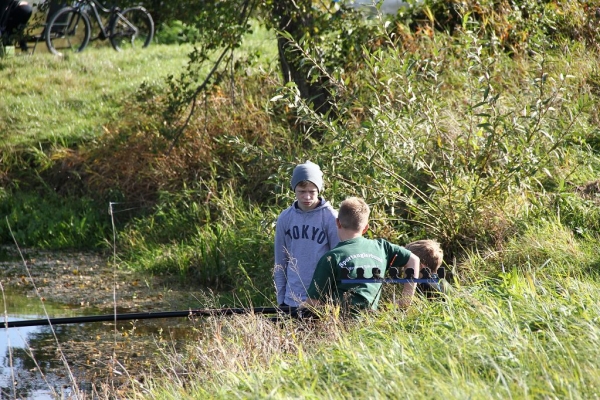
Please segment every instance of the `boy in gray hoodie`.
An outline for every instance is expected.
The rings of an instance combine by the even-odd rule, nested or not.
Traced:
[[[274,278],[278,305],[296,307],[306,300],[307,296],[306,292],[311,282],[317,263],[323,254],[335,247],[339,241],[336,223],[337,213],[330,203],[320,196],[323,186],[323,174],[319,166],[307,160],[306,163],[297,165],[294,170],[291,181],[291,187],[294,191],[296,199],[292,205],[281,213],[277,219],[275,239],[275,259]]]

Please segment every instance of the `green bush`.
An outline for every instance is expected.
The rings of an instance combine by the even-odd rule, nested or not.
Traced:
[[[155,37],[156,41],[161,44],[171,44],[194,43],[199,39],[200,33],[197,27],[190,25],[178,20],[165,22],[157,29]]]
[[[231,190],[224,188],[218,192],[213,192],[210,202],[193,200],[199,194],[189,190],[185,195],[163,197],[151,215],[132,221],[127,228],[119,232],[118,249],[122,254],[126,254],[127,264],[134,269],[173,274],[188,282],[223,293],[236,289],[236,296],[245,293],[251,298],[263,300],[263,292],[272,286],[272,241],[276,211],[264,210],[251,203],[240,200]]]
[[[396,229],[395,237],[405,240],[415,237],[434,237],[441,241],[450,254],[473,245],[490,245],[506,239],[497,237],[499,232],[515,232],[507,225],[527,211],[527,203],[510,197],[545,190],[540,184],[544,179],[559,183],[579,169],[585,169],[587,149],[580,146],[583,133],[592,128],[586,115],[594,110],[592,99],[585,95],[578,98],[578,82],[567,63],[560,68],[556,62],[561,55],[550,52],[553,44],[545,37],[530,42],[540,52],[527,58],[514,58],[496,51],[472,31],[454,38],[444,35],[414,38],[420,46],[413,52],[404,51],[401,40],[389,37],[389,49],[363,50],[364,68],[353,79],[337,80],[338,96],[334,105],[341,115],[352,116],[331,121],[314,112],[300,97],[295,87],[285,88],[277,99],[293,107],[305,125],[326,133],[318,146],[314,146],[314,159],[323,163],[327,171],[332,171],[337,193],[362,195],[384,212],[374,226],[385,232],[385,224]],[[513,72],[510,82],[501,80],[508,70]],[[315,65],[316,69],[327,69],[322,65]]]
[[[3,219],[0,223],[0,242],[6,244],[12,244],[16,241],[19,246],[49,249],[94,249],[103,248],[111,235],[111,224],[106,205],[98,204],[87,198],[79,198],[63,197],[51,192],[37,193],[13,192],[15,193],[4,192],[0,197],[0,215]]]

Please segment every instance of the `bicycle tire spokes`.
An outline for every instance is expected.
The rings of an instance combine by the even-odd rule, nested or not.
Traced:
[[[110,41],[114,48],[118,51],[130,48],[143,48],[148,46],[152,40],[154,32],[154,26],[153,21],[149,13],[141,7],[134,7],[121,12],[117,12],[111,25],[110,32]]]
[[[49,23],[47,28],[46,39],[47,47],[53,54],[60,55],[70,52],[80,52],[87,46],[90,36],[90,23],[86,15],[73,8],[63,8],[63,9],[56,13]]]

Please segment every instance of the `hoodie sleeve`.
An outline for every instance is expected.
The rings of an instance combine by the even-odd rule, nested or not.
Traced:
[[[273,273],[277,299],[277,304],[283,304],[285,299],[287,278],[286,274],[287,264],[287,257],[285,247],[285,218],[283,218],[285,211],[279,215],[276,225],[274,256],[275,264]]]
[[[325,228],[327,233],[328,239],[330,246],[329,250],[330,250],[337,246],[340,240],[339,239],[336,221],[338,214],[336,210],[330,205],[326,210],[324,218],[325,222]]]

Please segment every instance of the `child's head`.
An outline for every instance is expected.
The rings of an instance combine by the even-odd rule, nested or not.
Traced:
[[[424,239],[426,240],[419,240],[412,242],[404,247],[420,258],[421,268],[425,267],[429,268],[432,273],[436,273],[438,269],[441,265],[443,260],[443,251],[437,241]]]
[[[356,197],[350,197],[341,202],[338,214],[338,221],[342,228],[356,232],[363,231],[368,224],[370,209],[367,203],[363,199]]]
[[[295,167],[293,173],[291,181],[291,189],[295,191],[297,186],[302,183],[304,186],[308,182],[314,184],[319,193],[323,188],[323,173],[318,165],[307,160],[304,164],[300,164]]]
[[[307,180],[303,180],[297,184],[294,191],[298,206],[301,210],[306,211],[312,210],[318,207],[320,203],[319,195],[319,191],[316,185],[311,182]]]

